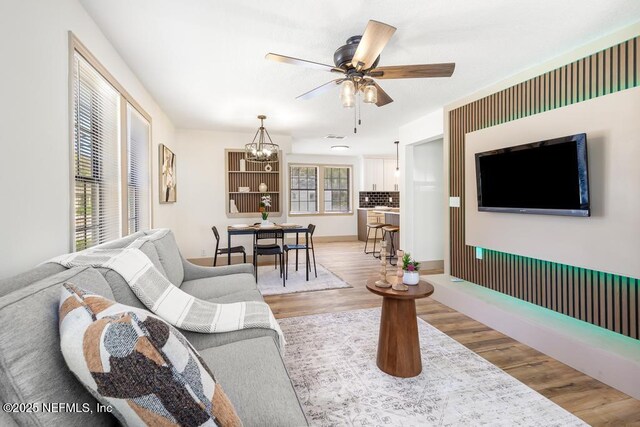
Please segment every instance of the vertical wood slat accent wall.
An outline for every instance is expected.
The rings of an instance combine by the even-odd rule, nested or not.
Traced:
[[[461,197],[461,208],[449,208],[451,275],[573,317],[636,339],[640,339],[640,279],[624,277],[485,249],[482,261],[475,258],[475,247],[465,245],[464,144],[465,134],[481,129],[630,88],[640,86],[640,36],[455,109],[449,112],[450,195]]]

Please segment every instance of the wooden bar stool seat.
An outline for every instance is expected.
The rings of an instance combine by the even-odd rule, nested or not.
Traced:
[[[394,242],[395,233],[399,232],[400,228],[399,226],[391,225],[388,224],[382,227],[383,235],[382,239],[384,240],[388,234],[390,242],[390,251],[387,257],[391,265],[397,265],[397,259],[395,264],[391,261],[396,258],[396,250]]]
[[[376,241],[378,237],[378,230],[382,231],[383,227],[387,226],[389,225],[385,223],[381,223],[375,222],[373,223],[367,223],[367,238],[365,244],[365,248],[364,250],[365,254],[373,254],[375,258],[380,251],[376,251]],[[373,245],[373,251],[367,251],[368,243],[370,239],[370,233],[372,229],[374,230]],[[384,235],[384,233],[381,234]]]

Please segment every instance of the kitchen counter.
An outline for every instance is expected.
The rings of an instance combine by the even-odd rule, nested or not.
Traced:
[[[400,208],[377,209],[375,208],[358,208],[358,239],[361,241],[366,241],[367,231],[366,223],[371,222],[382,222],[386,224],[399,226],[400,218]],[[394,240],[394,246],[397,250],[399,242],[399,233],[395,233]],[[378,219],[373,219],[370,215],[378,215]],[[373,239],[373,231],[371,237]]]
[[[395,215],[400,215],[400,213],[399,209],[397,210],[377,210],[373,209],[373,212],[376,213],[383,214],[388,215],[386,214]]]

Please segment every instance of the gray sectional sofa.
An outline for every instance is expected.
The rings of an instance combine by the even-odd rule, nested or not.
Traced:
[[[23,412],[7,413],[0,410],[0,425],[81,426],[98,426],[117,425],[116,418],[107,413],[97,413],[95,400],[75,378],[67,368],[60,350],[58,327],[58,305],[61,285],[65,282],[73,283],[92,292],[135,307],[145,308],[118,274],[110,270],[82,267],[67,269],[57,264],[45,263],[20,275],[0,281],[0,398],[3,403],[60,403],[55,412],[44,412],[41,406],[17,408]],[[181,331],[200,353],[231,400],[245,426],[303,426],[307,423],[279,351],[276,333],[270,330],[254,328],[240,331],[215,334],[203,334],[187,331]],[[173,235],[170,233],[161,240],[145,243],[141,249],[171,282],[185,291],[199,298],[218,303],[228,303],[240,301],[262,301],[262,297],[256,286],[251,263],[220,267],[201,267],[190,263],[181,256]],[[105,248],[124,247],[144,233],[140,232],[101,246]],[[83,412],[88,408],[94,412]]]

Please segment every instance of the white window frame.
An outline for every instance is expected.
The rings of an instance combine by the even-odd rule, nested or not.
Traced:
[[[316,216],[345,216],[354,214],[353,203],[354,194],[353,193],[354,184],[353,165],[345,164],[304,163],[289,163],[287,166],[287,181],[288,215],[293,217]],[[318,171],[316,188],[317,196],[316,200],[318,208],[317,212],[296,212],[291,210],[291,167],[316,167]],[[349,170],[348,200],[349,206],[349,210],[344,212],[342,211],[326,211],[325,207],[324,190],[325,192],[324,184],[325,168],[345,168]]]
[[[149,126],[149,158],[148,171],[149,175],[148,206],[149,227],[153,228],[153,202],[152,198],[153,190],[151,152],[153,144],[152,127],[152,118],[140,105],[109,72],[72,32],[68,31],[69,47],[68,75],[69,83],[69,98],[70,182],[70,245],[71,251],[76,251],[75,226],[75,192],[74,141],[75,136],[74,127],[74,75],[75,53],[79,55],[95,69],[120,95],[119,128],[120,163],[120,201],[121,219],[120,236],[129,235],[128,188],[128,145],[127,141],[128,133],[127,110],[128,105],[147,121]]]

